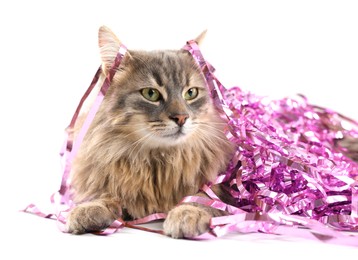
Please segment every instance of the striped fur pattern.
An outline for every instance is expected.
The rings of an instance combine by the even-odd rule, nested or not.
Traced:
[[[223,214],[218,211],[193,204],[178,204],[182,198],[188,195],[205,196],[198,192],[204,183],[214,180],[218,173],[225,170],[233,152],[233,147],[224,134],[226,123],[219,115],[209,96],[203,76],[190,54],[183,50],[164,50],[162,51],[128,51],[114,78],[110,88],[84,139],[72,166],[71,179],[71,189],[76,207],[71,211],[67,220],[67,228],[70,233],[79,234],[103,229],[112,223],[116,218],[133,219],[144,217],[152,213],[162,212],[169,213],[164,223],[164,233],[176,238],[197,235],[206,231],[211,217]],[[108,28],[102,26],[99,31],[99,44],[104,75],[108,72],[120,46],[120,42]],[[81,125],[80,119],[74,130],[74,136]],[[221,195],[219,186],[216,191]]]

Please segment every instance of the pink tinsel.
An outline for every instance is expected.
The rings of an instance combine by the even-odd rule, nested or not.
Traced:
[[[358,173],[358,164],[345,155],[345,150],[337,144],[342,137],[358,136],[358,123],[347,121],[337,113],[310,105],[304,97],[300,96],[295,99],[287,98],[280,100],[268,100],[243,91],[238,88],[233,88],[226,91],[225,99],[233,114],[229,122],[232,141],[237,144],[238,150],[235,160],[239,162],[235,172],[233,168],[228,169],[226,183],[237,202],[235,206],[248,212],[270,213],[279,211],[283,214],[307,217],[329,225],[340,230],[348,230],[353,231],[357,229],[357,208],[351,204],[357,201],[356,180]]]
[[[228,119],[228,138],[237,145],[237,152],[226,172],[218,178],[219,182],[225,184],[235,200],[235,205],[217,205],[218,199],[211,196],[209,189],[202,189],[214,200],[210,201],[202,201],[198,198],[186,198],[182,201],[194,201],[228,211],[231,215],[227,217],[213,218],[212,229],[216,236],[232,231],[249,232],[258,231],[272,233],[280,233],[283,226],[304,227],[325,238],[347,238],[336,231],[358,231],[358,195],[357,191],[358,163],[346,156],[351,152],[340,145],[339,141],[345,138],[358,142],[358,123],[334,111],[309,104],[305,96],[300,96],[278,100],[271,100],[267,97],[260,97],[237,87],[225,89],[215,76],[213,67],[205,61],[194,41],[189,43],[188,49],[201,67],[206,78],[213,97]]]

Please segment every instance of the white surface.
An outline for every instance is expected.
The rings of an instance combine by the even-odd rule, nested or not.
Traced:
[[[99,64],[97,44],[97,31],[99,26],[104,24],[112,28],[127,47],[145,49],[168,48],[179,48],[204,29],[208,29],[207,39],[202,48],[204,55],[216,68],[218,78],[227,86],[239,86],[256,94],[278,97],[300,93],[305,94],[312,103],[331,108],[358,120],[357,98],[358,80],[358,3],[354,1],[264,1],[128,1],[18,1],[0,2],[0,38],[1,100],[0,104],[1,132],[1,222],[2,228],[1,259],[7,253],[6,259],[22,259],[28,256],[32,259],[58,259],[70,256],[77,256],[86,259],[133,257],[168,258],[183,256],[187,258],[203,257],[216,258],[224,255],[228,257],[277,259],[293,257],[317,257],[329,259],[358,256],[358,250],[352,247],[331,245],[320,242],[290,237],[259,234],[242,235],[236,234],[211,241],[199,241],[174,240],[160,235],[128,229],[107,237],[100,237],[92,235],[76,236],[61,233],[53,221],[18,212],[30,203],[45,204],[49,202],[49,196],[59,188],[61,174],[58,153],[63,140],[63,130],[68,124],[82,93],[88,86]]]

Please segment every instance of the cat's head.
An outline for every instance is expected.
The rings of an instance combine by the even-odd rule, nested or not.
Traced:
[[[142,147],[165,147],[192,142],[199,138],[207,138],[209,143],[216,140],[212,140],[225,125],[221,120],[212,102],[207,88],[205,79],[200,69],[189,52],[182,49],[177,50],[139,51],[128,50],[120,66],[113,79],[112,84],[106,96],[103,106],[105,121],[124,136]],[[102,69],[105,74],[109,71],[119,50],[121,43],[112,31],[106,27],[101,27],[99,31],[99,44],[102,61]],[[205,34],[201,33],[195,40],[200,44]]]

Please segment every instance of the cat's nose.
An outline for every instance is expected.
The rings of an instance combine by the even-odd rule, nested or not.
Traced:
[[[170,119],[174,121],[177,125],[181,127],[182,126],[184,125],[186,121],[189,117],[189,115],[187,114],[177,114],[169,116]]]

